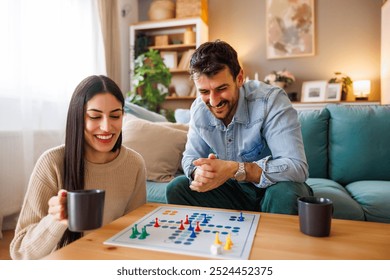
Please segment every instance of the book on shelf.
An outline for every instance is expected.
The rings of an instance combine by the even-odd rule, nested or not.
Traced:
[[[178,65],[178,69],[187,70],[189,69],[190,64],[190,60],[192,56],[195,51],[195,49],[191,49],[184,52],[183,52],[182,56]]]

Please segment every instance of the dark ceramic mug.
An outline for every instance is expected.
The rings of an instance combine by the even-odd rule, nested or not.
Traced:
[[[330,199],[326,198],[313,197],[302,197],[298,198],[298,208],[300,228],[301,232],[308,235],[318,237],[322,237],[329,236],[331,228],[331,222],[333,214],[333,203]]]
[[[68,223],[68,227],[70,231],[77,232],[81,232],[96,229],[102,226],[104,208],[105,192],[104,190],[94,189],[89,190],[76,190],[67,192],[67,203]]]

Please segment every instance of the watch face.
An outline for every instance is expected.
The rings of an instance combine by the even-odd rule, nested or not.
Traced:
[[[237,181],[244,181],[246,176],[245,172],[238,172],[240,173],[236,174],[236,177],[235,177]]]

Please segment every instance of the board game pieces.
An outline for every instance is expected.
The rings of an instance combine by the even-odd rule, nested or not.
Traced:
[[[229,259],[248,259],[249,257],[260,216],[260,214],[244,213],[241,216],[239,212],[233,211],[221,211],[215,209],[211,210],[198,207],[182,207],[176,208],[173,206],[159,206],[135,222],[105,241],[104,244],[109,245],[129,247],[188,255],[198,256],[206,258]],[[141,226],[139,234],[137,227]],[[153,226],[156,224],[160,225],[157,227]],[[184,220],[188,221],[187,226]]]
[[[192,229],[192,233],[190,235],[191,238],[195,238],[196,236],[196,234],[193,227]]]
[[[233,244],[229,235],[228,236],[226,239],[225,246],[224,245],[224,250],[230,250]]]
[[[137,238],[140,239],[145,239],[148,235],[145,228],[144,226],[139,237]]]
[[[196,225],[195,231],[198,232],[202,231],[201,230],[201,229],[199,225],[199,220],[198,222],[197,220]]]
[[[133,226],[132,230],[132,234],[128,237],[132,239],[133,239],[137,237],[137,235],[135,231],[135,229]]]
[[[154,227],[159,227],[160,226],[158,222],[158,218],[155,218],[155,222]]]
[[[134,227],[134,231],[135,235],[138,235],[139,233],[137,226],[137,224],[135,224]]]
[[[244,221],[243,213],[241,212],[239,217],[238,220],[239,221],[241,222]]]
[[[183,220],[181,220],[180,223],[179,229],[182,230],[184,230],[185,229],[183,224]]]
[[[232,246],[233,244],[233,243],[231,239],[231,233],[229,233],[227,237],[226,242],[229,242]]]
[[[189,224],[188,230],[192,231],[193,230],[192,221],[190,221]]]
[[[189,224],[190,223],[189,220],[188,215],[186,215],[186,220],[185,218],[184,224]]]
[[[219,238],[219,232],[217,232],[215,233],[215,237],[214,244],[215,244],[219,245],[222,244],[222,243]]]

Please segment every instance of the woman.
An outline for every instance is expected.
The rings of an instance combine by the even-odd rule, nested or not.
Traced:
[[[70,232],[67,228],[68,224],[66,206],[66,200],[67,190],[100,188],[106,190],[103,223],[109,223],[146,202],[146,170],[143,158],[136,152],[123,146],[121,134],[123,115],[124,98],[120,89],[112,80],[104,76],[90,76],[85,79],[77,86],[70,102],[67,119],[65,144],[46,151],[39,159],[32,173],[20,215],[15,232],[15,236],[10,246],[10,254],[13,259],[39,259],[79,238],[81,234]]]

